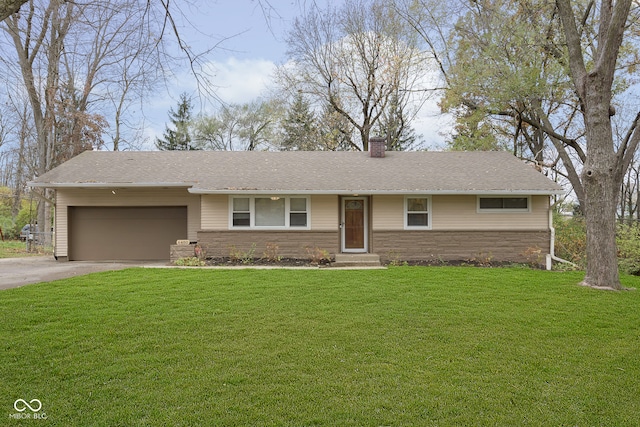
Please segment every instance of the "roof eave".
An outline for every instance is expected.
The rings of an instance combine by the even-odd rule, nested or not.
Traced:
[[[486,190],[443,190],[409,189],[378,190],[368,189],[336,189],[316,190],[294,189],[263,189],[251,188],[207,189],[192,187],[196,183],[156,182],[128,183],[103,182],[89,183],[75,183],[27,182],[28,186],[34,188],[68,189],[79,188],[97,189],[102,188],[155,188],[161,187],[168,188],[187,188],[189,193],[204,195],[227,194],[265,194],[310,195],[341,195],[345,196],[356,195],[405,195],[409,194],[432,195],[550,195],[563,195],[565,190],[543,190],[539,189],[533,190],[520,189]]]
[[[195,183],[189,183],[185,182],[181,183],[171,182],[157,182],[129,183],[124,182],[120,183],[111,182],[107,183],[103,182],[87,183],[56,183],[46,182],[42,183],[33,181],[27,183],[28,186],[34,188],[50,188],[54,189],[59,188],[140,188],[163,187],[186,188],[192,187]]]
[[[410,194],[431,195],[549,195],[563,195],[565,190],[460,190],[431,190],[419,189],[407,190],[403,189],[391,190],[342,189],[326,190],[260,189],[204,189],[191,187],[187,190],[193,194],[208,195],[257,194],[271,195],[275,194],[298,195],[341,195],[345,196],[358,195],[406,195]]]

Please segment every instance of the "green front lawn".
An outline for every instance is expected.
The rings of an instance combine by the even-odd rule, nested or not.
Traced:
[[[400,267],[387,270],[347,271],[311,270],[204,270],[131,269],[0,291],[0,417],[5,425],[24,425],[27,421],[15,417],[14,401],[40,399],[47,425],[136,426],[315,426],[517,426],[625,426],[640,425],[640,291],[608,292],[576,286],[584,273],[499,269]],[[640,286],[639,278],[623,277],[626,286]]]

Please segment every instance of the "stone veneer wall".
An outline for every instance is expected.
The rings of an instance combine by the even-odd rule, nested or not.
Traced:
[[[248,231],[198,231],[198,242],[201,246],[206,257],[213,258],[220,258],[229,257],[232,251],[248,252],[255,243],[255,258],[261,258],[267,249],[267,245],[273,245],[272,249],[277,247],[277,254],[282,257],[304,259],[309,257],[307,248],[315,248],[328,251],[332,256],[339,251],[339,233],[334,231]]]
[[[532,231],[430,231],[375,231],[372,236],[372,251],[378,254],[382,261],[421,261],[456,261],[469,260],[513,262],[533,262],[545,265],[545,255],[549,253],[550,243],[550,234],[549,230]]]
[[[190,258],[195,256],[195,247],[196,245],[192,243],[188,245],[170,245],[170,262],[174,262],[179,259],[184,258]]]
[[[469,260],[505,262],[534,262],[543,265],[550,246],[550,234],[549,230],[532,231],[430,231],[375,231],[370,234],[371,252],[378,254],[383,262],[394,261],[464,261]],[[307,248],[316,248],[328,251],[332,256],[339,252],[339,232],[327,231],[199,231],[198,242],[201,246],[206,257],[221,258],[230,256],[232,251],[248,252],[255,243],[255,257],[262,257],[267,249],[267,245],[276,245],[279,256],[290,258],[308,258]],[[194,245],[186,246],[171,245],[171,260],[194,255]]]

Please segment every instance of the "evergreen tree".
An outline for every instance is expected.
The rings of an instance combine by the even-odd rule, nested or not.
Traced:
[[[170,120],[173,126],[173,129],[167,125],[162,139],[156,137],[156,147],[160,150],[196,150],[197,148],[192,142],[190,130],[192,124],[191,111],[192,109],[191,100],[186,93],[180,94],[180,100],[177,111],[170,107],[169,114]]]
[[[414,116],[407,110],[409,109],[408,102],[396,93],[390,99],[389,103],[383,111],[374,128],[377,134],[388,137],[387,150],[392,151],[405,151],[413,149],[418,142],[418,138],[410,124]]]
[[[311,109],[309,102],[305,99],[301,93],[298,93],[291,104],[282,123],[283,132],[282,147],[283,150],[292,150],[310,151],[319,149],[319,137],[315,115]]]

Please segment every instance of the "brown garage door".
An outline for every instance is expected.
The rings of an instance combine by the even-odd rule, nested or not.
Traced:
[[[69,207],[68,215],[69,227],[69,260],[169,260],[170,245],[175,243],[177,239],[187,239],[187,207]]]

